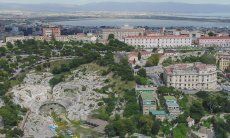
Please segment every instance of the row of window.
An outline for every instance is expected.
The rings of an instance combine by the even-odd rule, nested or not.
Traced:
[[[200,85],[198,84],[183,84],[185,85],[181,84],[175,84],[175,85],[171,83],[168,85],[178,87],[181,89],[184,85],[184,87],[194,87],[192,88],[197,87]],[[208,89],[209,85],[210,84],[206,84],[202,83],[201,86],[203,87],[207,87]]]
[[[226,44],[224,43],[220,43],[216,44],[214,43],[211,43],[207,44],[202,44],[200,45],[207,46],[211,46],[215,45],[222,46],[230,46],[230,43]]]
[[[153,40],[149,41],[151,40],[147,41],[146,39],[146,41],[141,39],[137,40],[139,39],[133,39],[135,40],[130,39],[132,40],[125,40],[126,42],[133,43],[141,42],[144,43],[144,42],[147,43],[158,43],[156,42],[163,43],[179,43],[186,42],[190,42],[192,41],[188,39],[184,40],[173,40],[175,41],[167,40],[161,40],[163,41],[157,40]]]
[[[203,77],[207,77],[205,78],[212,76],[216,76],[216,73],[212,73],[214,74],[202,75],[178,75],[176,76],[175,74],[175,77],[177,77],[184,78],[182,77],[187,78],[192,78]],[[173,76],[169,76],[169,78],[172,78]]]
[[[198,82],[200,80],[196,79],[192,79],[190,80],[191,79],[186,80],[186,79],[182,82],[188,82],[192,81],[193,82]],[[175,82],[181,82],[183,81],[181,79],[178,81],[179,80],[175,80]],[[204,80],[206,79],[202,79],[202,82],[206,81]],[[210,79],[205,80],[208,82],[209,80]],[[173,79],[170,79],[170,83],[172,80]]]
[[[227,40],[200,40],[200,42],[229,42],[230,44],[230,40],[229,39]]]
[[[170,42],[149,42],[151,43],[143,42],[129,42],[125,41],[126,43],[133,44],[191,44],[191,42],[172,42],[174,43]]]

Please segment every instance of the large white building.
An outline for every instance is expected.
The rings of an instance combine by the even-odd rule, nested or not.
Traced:
[[[11,37],[6,37],[6,44],[7,42],[14,43],[16,41],[20,41],[32,39],[39,40],[43,40],[41,41],[45,40],[43,36],[13,36]]]
[[[228,36],[224,36],[222,37],[201,37],[199,40],[199,45],[201,46],[208,47],[213,46],[226,47],[230,47],[230,37]]]
[[[162,36],[131,36],[125,37],[125,43],[136,47],[140,47],[146,49],[158,48],[173,47],[190,46],[192,45],[192,39],[187,35],[164,35]]]
[[[62,41],[64,42],[69,41],[73,40],[71,41],[76,41],[89,42],[96,43],[97,39],[97,37],[92,35],[92,36],[87,35],[83,34],[78,34],[76,35],[66,35],[56,36],[55,39],[57,41]],[[6,42],[8,42],[13,43],[18,40],[19,41],[27,40],[31,39],[44,41],[45,40],[49,40],[47,41],[52,40],[48,38],[43,36],[13,36],[11,37],[6,37]]]
[[[79,34],[75,35],[62,35],[55,38],[55,40],[60,41],[64,41],[64,42],[69,41],[73,40],[71,41],[76,41],[89,42],[96,43],[97,39],[97,37],[92,35],[93,36],[82,34]]]
[[[198,63],[179,64],[169,66],[164,69],[164,80],[167,86],[171,86],[179,89],[196,90],[216,90],[217,86],[217,73],[216,66],[212,65],[207,65],[202,63],[196,62]]]
[[[128,27],[122,27],[124,28],[116,29],[103,29],[102,32],[102,36],[103,40],[107,40],[109,35],[112,34],[114,35],[115,39],[119,39],[117,40],[124,42],[124,38],[128,36],[137,36],[144,35],[145,31],[145,29],[143,28],[138,28],[136,29]]]

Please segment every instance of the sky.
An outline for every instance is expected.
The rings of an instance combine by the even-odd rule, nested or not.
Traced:
[[[73,4],[80,4],[78,5],[85,4],[95,2],[111,2],[109,1],[116,2],[178,2],[189,3],[198,4],[202,3],[215,4],[230,4],[230,0],[47,0],[49,1],[45,0],[0,0],[0,2],[4,2],[9,3],[9,2],[16,3],[25,3],[29,4],[34,3],[56,3]]]

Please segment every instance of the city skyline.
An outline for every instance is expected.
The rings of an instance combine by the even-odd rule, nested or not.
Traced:
[[[19,0],[21,1],[15,0],[0,0],[0,2],[9,3],[14,3],[27,4],[31,4],[48,3],[54,3],[75,4],[79,4],[79,5],[83,4],[99,2],[150,2],[154,3],[165,2],[178,2],[183,3],[200,4],[230,4],[230,1],[228,0],[221,0],[217,1],[213,0],[202,0],[204,1],[196,0],[187,0],[186,2],[183,0],[96,0],[92,2],[93,1],[87,0],[56,0],[52,0],[48,2],[45,0],[32,0],[34,1],[28,0]]]

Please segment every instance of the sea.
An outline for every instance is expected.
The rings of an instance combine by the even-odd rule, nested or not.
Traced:
[[[89,19],[76,19],[72,20],[64,21],[51,22],[51,24],[69,26],[99,26],[97,27],[104,26],[115,26],[119,27],[125,25],[123,24],[127,24],[131,26],[140,26],[159,27],[190,27],[188,26],[197,27],[220,27],[218,28],[230,27],[230,22],[221,22],[215,21],[217,22],[203,21],[199,21],[181,20],[170,20],[152,19],[126,19],[108,18],[97,18],[93,19],[91,18]],[[224,18],[229,18],[227,17],[226,17]]]

